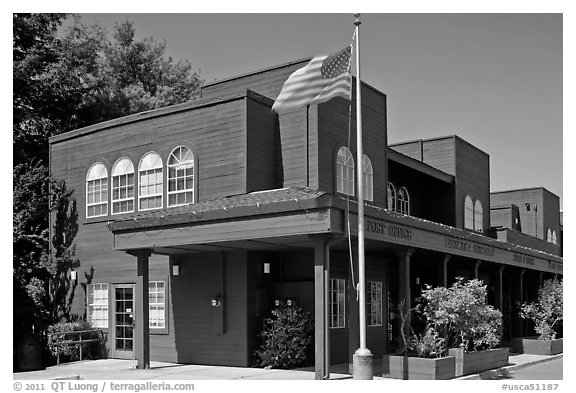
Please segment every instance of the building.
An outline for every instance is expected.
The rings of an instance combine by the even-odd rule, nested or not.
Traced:
[[[355,201],[355,133],[355,108],[340,98],[277,116],[270,109],[288,75],[305,64],[307,59],[204,85],[200,100],[105,122],[53,137],[50,141],[51,173],[74,189],[78,210],[77,254],[82,265],[78,278],[93,267],[93,275],[85,284],[87,294],[78,285],[73,310],[107,332],[110,358],[137,358],[139,367],[146,367],[149,359],[185,363],[251,366],[263,320],[278,301],[292,300],[313,314],[315,323],[314,359],[317,379],[328,375],[330,362],[352,362],[352,355],[358,347],[358,308],[354,286],[357,281],[356,261],[349,258],[357,240],[357,205]],[[367,300],[367,345],[376,358],[392,350],[400,328],[395,306],[402,300],[413,301],[425,284],[449,285],[457,276],[482,279],[489,289],[489,302],[504,311],[506,337],[523,335],[526,329],[514,310],[516,302],[533,297],[541,280],[562,274],[562,259],[546,241],[522,242],[533,234],[522,235],[506,215],[520,218],[523,230],[531,227],[521,196],[490,193],[489,155],[456,135],[387,146],[386,95],[365,83],[362,87],[364,150]],[[527,201],[539,206],[539,235],[559,223],[552,193],[542,192]]]

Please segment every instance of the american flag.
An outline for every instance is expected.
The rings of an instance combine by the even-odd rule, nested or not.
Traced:
[[[351,58],[351,46],[349,46],[333,54],[315,57],[305,66],[294,72],[286,81],[272,108],[275,112],[281,112],[306,106],[310,104],[326,102],[332,98],[339,96],[346,98],[350,98],[351,84],[350,62]]]

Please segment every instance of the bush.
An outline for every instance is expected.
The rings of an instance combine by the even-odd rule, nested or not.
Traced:
[[[538,292],[538,298],[536,302],[522,304],[520,308],[520,317],[531,320],[535,323],[534,329],[538,335],[538,340],[548,340],[555,339],[562,326],[563,316],[563,280],[554,279],[545,281]]]
[[[425,317],[429,326],[439,333],[439,336],[445,339],[444,343],[447,348],[462,348],[466,351],[475,351],[498,347],[502,336],[502,313],[486,303],[487,290],[480,280],[474,279],[466,282],[461,278],[457,278],[456,282],[449,288],[440,287],[434,288],[428,286],[422,293],[422,305],[421,312]]]
[[[446,353],[445,344],[444,345],[445,339],[440,337],[436,331],[432,328],[428,327],[425,333],[420,335],[414,334],[410,337],[409,344],[409,355],[425,358],[437,358],[441,357]]]
[[[311,344],[313,326],[310,314],[299,307],[295,306],[283,306],[272,311],[272,317],[265,319],[265,327],[263,331],[260,335],[264,338],[264,343],[255,353],[259,367],[276,368],[288,369],[296,367],[304,363],[308,346]]]
[[[60,363],[75,361],[79,360],[79,350],[80,344],[57,345],[57,343],[65,343],[73,341],[78,341],[80,334],[66,334],[71,332],[95,329],[89,322],[83,321],[75,322],[62,322],[49,326],[48,330],[48,334],[55,333],[59,334],[50,337],[52,337],[48,344],[51,355],[55,358],[60,355]],[[105,352],[105,344],[101,341],[82,344],[83,360],[88,359],[97,359],[102,357]],[[90,332],[82,333],[82,339],[85,340],[101,338],[100,333],[96,331]]]

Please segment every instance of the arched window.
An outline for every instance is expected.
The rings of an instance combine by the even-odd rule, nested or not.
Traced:
[[[163,164],[160,155],[155,152],[149,152],[144,155],[140,161],[138,170],[139,174],[139,210],[146,210],[158,208],[161,208],[163,204]]]
[[[552,232],[551,228],[548,228],[547,231],[547,241],[551,243],[553,242],[552,237]]]
[[[473,230],[474,228],[474,207],[472,199],[470,196],[466,196],[465,200],[464,211],[464,228],[469,229]]]
[[[478,232],[483,232],[483,209],[480,200],[476,200],[474,206],[474,230]]]
[[[392,183],[388,182],[387,189],[387,206],[388,210],[392,211],[396,211],[397,196],[395,187]]]
[[[88,171],[86,178],[86,217],[96,217],[108,215],[108,173],[106,168],[102,163],[98,162],[92,165]]]
[[[398,211],[403,214],[409,215],[410,213],[410,197],[408,192],[406,188],[405,187],[401,187],[398,192],[398,198],[397,203],[398,207]]]
[[[364,154],[363,157],[363,176],[364,200],[373,201],[373,168],[370,160],[368,156]]]
[[[172,151],[168,160],[168,206],[176,206],[194,203],[194,167],[195,165],[194,156],[191,150],[184,146],[179,146]]]
[[[130,212],[134,212],[134,167],[132,161],[126,157],[122,157],[115,162],[112,171],[112,214],[117,214]]]
[[[354,160],[352,155],[349,149],[345,147],[340,147],[337,154],[336,167],[336,174],[337,192],[339,192],[347,195],[354,196]]]
[[[556,245],[558,244],[557,236],[555,230],[553,230],[552,233],[552,243]]]

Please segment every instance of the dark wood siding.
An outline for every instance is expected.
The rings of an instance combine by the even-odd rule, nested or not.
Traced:
[[[247,99],[247,119],[246,190],[248,192],[278,188],[278,184],[276,178],[276,143],[279,138],[278,129],[276,126],[276,117],[272,112],[270,106],[251,99]]]
[[[474,201],[480,200],[483,210],[483,230],[486,234],[490,226],[490,214],[489,210],[490,202],[490,175],[489,156],[477,148],[460,138],[456,137],[456,193],[455,197],[456,215],[456,227],[460,228],[464,228],[464,203],[466,195],[470,195]]]
[[[224,96],[230,94],[237,93],[249,89],[270,98],[275,99],[279,93],[286,79],[296,70],[304,66],[308,60],[303,60],[265,71],[260,73],[256,73],[208,84],[202,88],[202,98],[212,98]]]
[[[350,149],[354,157],[355,165],[358,165],[356,157],[356,106],[352,105],[351,119],[349,116],[349,102],[342,98],[336,98],[318,106],[318,160],[319,188],[328,192],[335,192],[335,174],[336,154],[340,146],[348,146],[350,140]],[[386,148],[387,142],[386,119],[386,97],[381,93],[363,84],[362,93],[362,110],[363,152],[370,158],[374,173],[374,203],[384,206],[386,202],[387,168],[387,161]],[[353,101],[355,96],[355,89],[353,89]]]
[[[176,257],[175,261],[179,262],[181,267],[181,276],[172,277],[172,299],[174,318],[174,336],[177,352],[178,362],[184,363],[223,365],[249,367],[251,354],[247,352],[247,264],[245,252],[232,252],[230,253],[191,254]],[[211,300],[217,296],[223,296],[222,306],[224,311],[224,335],[218,332],[220,322],[219,309],[211,306]]]

